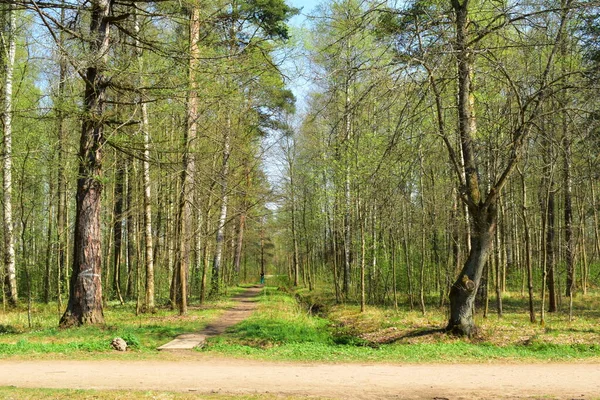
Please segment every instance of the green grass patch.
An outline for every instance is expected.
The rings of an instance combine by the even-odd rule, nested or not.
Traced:
[[[125,356],[121,353],[117,355],[110,345],[113,338],[121,336],[128,344],[129,348],[126,357],[131,357],[152,355],[157,353],[157,347],[171,340],[179,334],[199,331],[225,311],[232,304],[229,298],[211,301],[202,306],[190,306],[188,314],[180,317],[176,312],[166,307],[158,308],[155,313],[135,315],[135,304],[130,303],[123,305],[111,302],[104,310],[106,324],[102,326],[86,326],[68,329],[58,329],[59,315],[55,304],[34,304],[32,326],[29,327],[26,310],[20,309],[0,313],[0,357],[9,357],[20,356],[35,357],[50,354],[73,358],[85,358],[91,356]],[[229,290],[230,295],[239,293],[243,288]]]
[[[269,286],[260,298],[259,310],[252,317],[230,329],[226,334],[209,340],[208,345],[200,351],[234,357],[245,357],[269,360],[279,360],[349,362],[360,361],[383,362],[481,362],[493,360],[506,361],[564,361],[600,359],[600,333],[595,320],[586,314],[590,302],[583,304],[577,320],[569,322],[566,314],[547,315],[546,325],[530,324],[526,313],[508,312],[502,319],[492,316],[485,319],[478,315],[479,335],[472,339],[452,337],[444,333],[442,328],[446,321],[443,310],[433,309],[423,316],[421,312],[370,307],[363,314],[356,305],[334,305],[330,303],[323,306],[324,297],[310,293],[310,297]],[[311,312],[314,304],[327,308],[326,318],[322,312],[315,315]]]

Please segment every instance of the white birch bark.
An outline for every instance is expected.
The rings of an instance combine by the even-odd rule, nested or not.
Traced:
[[[15,14],[10,3],[7,5],[8,23],[3,40],[3,50],[5,58],[4,73],[4,99],[2,113],[4,130],[3,141],[3,211],[4,237],[4,262],[7,297],[11,305],[17,305],[18,299],[16,273],[14,239],[13,228],[12,205],[12,106],[13,78],[16,47],[14,30],[16,25]]]

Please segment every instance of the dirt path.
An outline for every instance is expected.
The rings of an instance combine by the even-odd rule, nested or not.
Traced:
[[[589,399],[600,398],[600,364],[501,364],[414,365],[307,364],[264,362],[228,359],[218,359],[200,356],[196,361],[167,361],[0,361],[0,385],[35,388],[105,389],[175,391],[203,393],[254,394],[268,393],[304,397],[315,396],[337,399],[485,399],[530,398]]]
[[[248,394],[279,394],[288,396],[344,399],[512,399],[517,398],[600,399],[600,364],[469,364],[447,365],[332,364],[268,362],[218,358],[195,352],[182,356],[182,361],[78,361],[56,360],[18,361],[0,360],[0,386],[12,386],[32,388],[44,388],[144,390],[189,392],[201,394],[218,393],[243,395]],[[209,336],[221,334],[225,329],[249,316],[256,306],[252,298],[260,292],[260,288],[253,288],[236,297],[237,303],[217,321],[198,334]]]
[[[229,309],[216,321],[206,326],[202,331],[191,333],[182,334],[157,349],[161,350],[172,351],[189,350],[202,345],[207,338],[222,334],[228,328],[240,322],[249,317],[256,308],[258,304],[252,299],[260,294],[262,290],[262,286],[255,286],[248,289],[242,293],[232,298],[235,303],[233,307]]]

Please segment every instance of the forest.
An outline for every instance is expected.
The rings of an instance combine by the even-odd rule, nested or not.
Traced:
[[[2,297],[5,311],[31,303],[56,303],[62,317],[55,324],[65,327],[105,323],[104,310],[114,304],[135,303],[135,314],[150,313],[165,306],[184,316],[190,304],[201,304],[240,283],[257,282],[261,273],[292,288],[329,291],[337,303],[438,312],[448,312],[446,331],[469,337],[475,333],[474,311],[502,316],[504,296],[521,296],[530,321],[543,324],[548,313],[573,310],[573,297],[594,295],[600,283],[600,96],[600,4],[592,0],[330,0],[309,11],[281,0],[11,0],[0,3],[0,116],[2,120]],[[289,22],[302,15],[302,26]]]

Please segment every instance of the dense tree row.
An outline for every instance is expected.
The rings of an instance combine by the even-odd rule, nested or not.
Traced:
[[[301,52],[311,77],[303,111],[293,120],[294,100],[279,70],[289,48],[286,21],[298,11],[279,0],[166,1],[66,0],[45,1],[17,0],[0,4],[1,113],[3,134],[3,195],[2,264],[4,305],[15,306],[26,296],[58,302],[64,326],[103,322],[103,305],[110,301],[136,301],[138,313],[168,302],[185,314],[188,299],[202,301],[228,285],[255,278],[260,271],[287,274],[293,286],[329,284],[338,300],[418,308],[424,313],[435,304],[450,306],[448,331],[472,335],[474,303],[488,314],[489,298],[493,298],[498,315],[502,315],[502,294],[509,290],[529,297],[531,322],[568,305],[573,296],[595,287],[600,274],[598,66],[599,57],[597,3],[569,0],[506,3],[486,0],[415,1],[411,2],[342,0],[326,2],[313,12]],[[284,177],[277,183],[266,179],[277,167],[268,153],[277,148]],[[280,189],[277,198],[270,192],[272,182]]]
[[[60,324],[64,326],[104,322],[103,305],[108,301],[137,300],[137,311],[152,311],[157,303],[170,302],[185,314],[188,297],[203,300],[207,295],[218,294],[223,287],[257,274],[261,252],[253,244],[264,230],[265,205],[271,193],[262,169],[263,136],[284,128],[284,116],[293,110],[293,96],[284,86],[274,55],[288,37],[286,22],[296,11],[281,1],[198,1],[172,2],[95,0],[42,2],[23,0],[0,4],[2,84],[3,160],[3,272],[4,304],[15,305],[26,295],[46,301],[57,300],[61,311],[66,308]]]
[[[281,245],[292,253],[288,274],[310,286],[320,279],[330,282],[339,300],[395,305],[403,301],[425,313],[434,296],[451,307],[448,330],[469,335],[473,332],[472,310],[475,300],[488,312],[488,293],[494,293],[498,315],[502,315],[502,295],[507,290],[529,295],[531,321],[566,305],[576,292],[584,293],[597,284],[600,261],[598,192],[599,188],[597,68],[597,5],[589,2],[499,2],[464,0],[401,3],[342,0],[329,2],[315,11],[307,53],[312,63],[313,87],[296,135],[283,146],[287,175],[282,223],[291,228]]]

